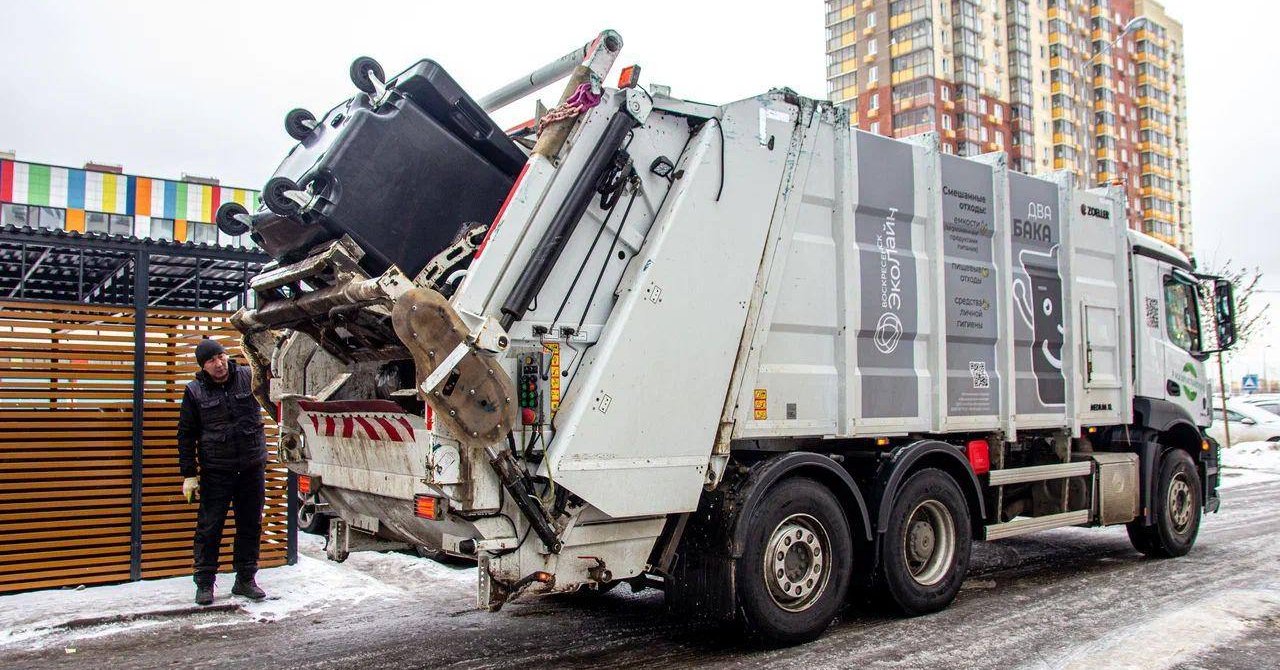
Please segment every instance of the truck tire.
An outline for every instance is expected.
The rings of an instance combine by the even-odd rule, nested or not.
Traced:
[[[748,630],[772,644],[787,645],[810,641],[817,638],[828,627],[845,603],[851,577],[853,549],[849,523],[839,502],[827,487],[812,479],[797,477],[784,480],[767,491],[747,523],[748,531],[735,579],[741,621]]]
[[[941,470],[930,468],[914,473],[898,491],[887,522],[882,545],[883,572],[880,582],[882,594],[895,609],[909,617],[939,611],[951,603],[959,591],[968,568],[972,546],[969,509],[962,492],[951,476]]]
[[[1149,557],[1166,558],[1182,556],[1188,553],[1195,544],[1202,515],[1201,483],[1198,471],[1189,454],[1181,449],[1171,449],[1164,452],[1160,460],[1153,504],[1155,523],[1148,526],[1137,520],[1127,525],[1128,535],[1135,549]]]

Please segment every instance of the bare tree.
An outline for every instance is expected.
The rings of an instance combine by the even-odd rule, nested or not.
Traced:
[[[1250,268],[1243,265],[1236,265],[1229,259],[1219,267],[1207,268],[1204,272],[1224,278],[1233,284],[1236,307],[1236,327],[1237,341],[1232,350],[1226,354],[1228,361],[1230,356],[1247,344],[1249,340],[1270,325],[1270,316],[1266,309],[1257,307],[1257,299],[1263,274],[1259,267]],[[1214,323],[1213,308],[1211,301],[1203,301],[1204,311],[1201,323],[1210,324]],[[1214,345],[1212,341],[1205,345]]]
[[[1250,268],[1243,265],[1236,265],[1228,258],[1220,267],[1204,268],[1204,272],[1224,278],[1232,283],[1236,307],[1236,342],[1231,351],[1217,353],[1218,370],[1222,400],[1221,409],[1227,448],[1232,444],[1227,417],[1226,401],[1229,389],[1225,375],[1225,360],[1238,351],[1254,336],[1267,328],[1270,323],[1270,316],[1265,308],[1255,308],[1257,302],[1253,300],[1258,294],[1263,272],[1259,267]],[[1202,311],[1201,324],[1215,324],[1215,318],[1212,300],[1201,301]],[[1216,339],[1212,342],[1205,341],[1205,347],[1216,348]]]

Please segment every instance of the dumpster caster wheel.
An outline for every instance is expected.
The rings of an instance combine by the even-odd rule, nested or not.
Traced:
[[[234,201],[230,201],[223,204],[218,208],[215,218],[216,225],[221,232],[231,236],[239,236],[248,231],[250,227],[246,222],[249,216],[248,212],[244,206]]]
[[[314,116],[309,110],[299,108],[292,110],[286,114],[284,126],[287,133],[290,137],[298,141],[308,138],[318,125]]]
[[[371,95],[377,92],[377,83],[385,82],[385,74],[380,64],[372,58],[366,56],[362,56],[354,60],[350,68],[350,77],[356,88]]]
[[[267,182],[261,195],[263,201],[267,208],[278,215],[287,217],[295,215],[300,211],[300,204],[286,196],[286,192],[299,190],[298,185],[286,177],[274,177]]]

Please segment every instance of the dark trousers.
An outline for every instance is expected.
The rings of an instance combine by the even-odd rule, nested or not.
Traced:
[[[233,565],[239,579],[250,579],[257,572],[265,491],[264,466],[249,469],[238,471],[224,471],[214,470],[202,472],[200,476],[200,503],[194,539],[194,580],[199,585],[212,585],[218,569],[220,546],[229,505],[235,510],[235,531]]]

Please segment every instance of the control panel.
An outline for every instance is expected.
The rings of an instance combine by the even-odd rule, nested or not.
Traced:
[[[519,367],[517,379],[518,398],[521,415],[521,423],[526,426],[540,424],[541,406],[539,384],[541,380],[543,364],[543,354],[539,352],[529,352],[519,354]]]

